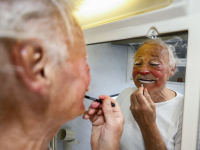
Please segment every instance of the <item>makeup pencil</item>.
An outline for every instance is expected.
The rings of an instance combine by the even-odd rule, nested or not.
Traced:
[[[96,101],[102,104],[104,102],[102,100],[98,99],[85,95],[85,99],[86,98],[90,100]],[[110,104],[112,105],[110,106],[115,107],[115,104],[113,103]]]
[[[143,87],[143,83],[141,83],[141,87]],[[143,91],[143,96],[144,94],[144,89]]]

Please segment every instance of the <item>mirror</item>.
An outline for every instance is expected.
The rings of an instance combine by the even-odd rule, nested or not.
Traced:
[[[133,60],[133,55],[138,49],[140,44],[148,38],[146,37],[139,37],[137,38],[127,39],[115,41],[111,41],[102,43],[87,45],[87,49],[89,58],[88,60],[91,68],[91,78],[90,91],[86,94],[93,97],[97,97],[102,94],[113,95],[121,92],[125,89],[131,87],[135,87],[132,76]],[[174,33],[159,35],[157,36],[162,39],[166,43],[175,46],[175,52],[181,62],[177,66],[178,71],[175,74],[175,75],[169,78],[165,86],[170,89],[178,92],[184,95],[185,80],[186,62],[187,55],[187,51],[188,31]],[[130,111],[128,106],[122,105],[122,110],[126,110]],[[125,131],[127,135],[131,138],[131,130]],[[122,150],[124,145],[129,145],[122,137],[122,141],[125,143],[121,148]],[[169,126],[170,124],[175,122],[163,122]],[[129,115],[131,116],[125,117],[125,119],[133,118],[133,116]],[[130,122],[127,119],[126,122]]]

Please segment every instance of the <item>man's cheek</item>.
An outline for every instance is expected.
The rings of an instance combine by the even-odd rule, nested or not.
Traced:
[[[161,70],[152,69],[151,72],[152,75],[157,78],[162,78],[164,74],[164,70],[163,69]]]
[[[160,71],[152,71],[152,73],[157,79],[158,77],[157,83],[156,81],[156,86],[159,87],[163,85],[164,82],[165,84],[164,78],[164,74],[165,76],[164,72]]]
[[[133,74],[132,72],[133,79],[138,75],[139,71],[139,69],[133,69]]]

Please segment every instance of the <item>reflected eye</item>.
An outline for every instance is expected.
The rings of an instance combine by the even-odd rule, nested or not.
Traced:
[[[139,66],[140,65],[142,64],[138,62],[137,62],[133,65]]]
[[[155,66],[159,66],[159,63],[154,62],[149,65]]]

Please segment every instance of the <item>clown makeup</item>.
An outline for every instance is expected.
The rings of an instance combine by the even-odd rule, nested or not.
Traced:
[[[146,88],[150,91],[158,89],[161,89],[165,86],[166,82],[170,76],[171,75],[170,73],[171,69],[169,65],[169,55],[167,50],[160,46],[155,44],[144,44],[137,52],[135,56],[135,60],[133,68],[133,73],[132,73],[135,84],[139,88],[142,82]]]

